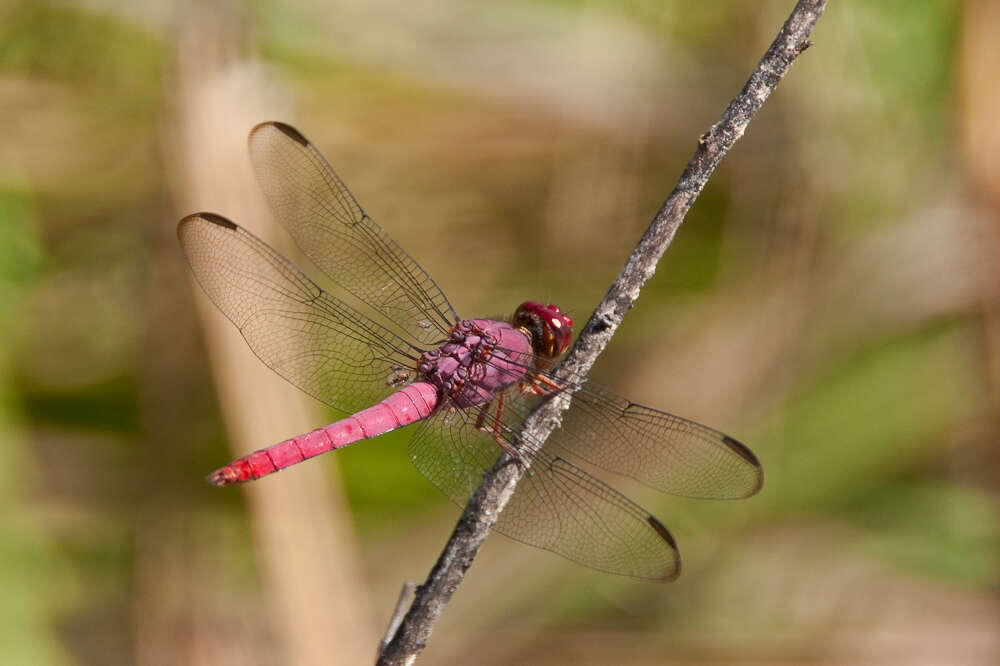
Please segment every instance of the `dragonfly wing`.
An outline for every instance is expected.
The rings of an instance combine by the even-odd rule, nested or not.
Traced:
[[[644,509],[565,458],[550,454],[536,445],[527,445],[521,451],[531,450],[530,466],[498,520],[495,530],[518,541],[554,552],[580,564],[602,571],[648,579],[671,580],[680,573],[680,558],[675,542],[667,529]],[[478,410],[449,410],[447,406],[419,427],[410,444],[410,457],[417,469],[459,506],[463,506],[482,481],[483,474],[497,462],[501,449],[491,435],[475,428]],[[504,426],[500,436],[508,438],[512,433]]]
[[[561,428],[554,431],[546,444],[555,453],[567,453],[603,469],[631,477],[655,489],[675,495],[697,498],[734,499],[753,495],[762,488],[763,472],[758,459],[746,446],[721,432],[686,419],[635,403],[602,386],[588,381],[573,394],[571,408],[564,414]],[[523,417],[526,406],[519,408]]]
[[[255,127],[248,137],[251,159],[261,185],[277,216],[305,255],[335,282],[385,319],[385,325],[402,328],[404,332],[425,344],[442,340],[458,318],[442,291],[426,272],[369,217],[314,145],[290,125],[268,121]]]
[[[279,253],[251,233],[227,219],[211,213],[199,213],[183,218],[178,227],[178,237],[196,278],[214,304],[236,325],[256,355],[269,367],[296,386],[325,403],[350,413],[370,406],[396,390],[400,384],[410,380],[420,351],[411,343],[385,329],[321,289]]]

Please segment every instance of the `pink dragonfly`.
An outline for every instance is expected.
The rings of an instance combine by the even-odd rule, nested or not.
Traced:
[[[207,480],[220,486],[256,479],[311,457],[421,420],[408,448],[414,466],[453,501],[463,505],[501,454],[527,470],[494,528],[499,532],[601,571],[669,581],[680,573],[680,558],[674,538],[660,520],[585,470],[594,467],[624,475],[664,492],[698,498],[742,498],[756,493],[764,482],[760,464],[750,449],[714,429],[632,402],[590,382],[557,379],[548,372],[554,360],[570,346],[572,320],[557,307],[529,301],[519,306],[511,320],[460,319],[436,283],[368,216],[316,148],[292,126],[271,121],[254,127],[248,140],[253,166],[272,207],[305,255],[345,291],[353,306],[322,289],[288,260],[241,226],[210,212],[185,217],[178,226],[179,239],[196,278],[212,301],[236,325],[255,354],[277,373],[312,396],[352,416],[238,459],[210,474]],[[545,445],[522,438],[516,446],[513,437],[534,402],[563,389],[574,391],[571,408]]]

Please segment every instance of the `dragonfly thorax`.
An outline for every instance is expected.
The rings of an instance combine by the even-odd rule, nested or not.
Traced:
[[[463,321],[453,327],[449,341],[436,349],[424,352],[421,356],[417,369],[423,380],[429,382],[451,398],[455,406],[462,408],[489,403],[497,393],[522,379],[526,372],[534,366],[531,341],[523,331],[505,322],[492,320],[474,319]]]

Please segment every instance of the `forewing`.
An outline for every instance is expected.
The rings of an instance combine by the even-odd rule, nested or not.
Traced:
[[[554,552],[580,564],[602,571],[648,579],[671,580],[680,573],[680,557],[671,534],[655,517],[578,466],[531,443],[521,449],[530,466],[493,529],[516,540]],[[418,428],[410,444],[410,457],[417,469],[459,506],[464,506],[481,482],[485,471],[493,467],[502,451],[492,435],[476,429],[477,410],[449,410],[446,406]],[[501,427],[500,436],[506,439],[512,434],[506,427]],[[488,418],[487,427],[493,428]]]
[[[216,306],[236,325],[256,355],[269,367],[296,386],[325,403],[350,413],[369,406],[385,397],[408,379],[420,350],[322,290],[290,262],[251,233],[227,219],[211,213],[199,213],[183,218],[178,227],[178,236],[196,279]]]
[[[746,446],[721,432],[680,417],[632,402],[608,389],[589,381],[573,394],[571,407],[563,416],[561,428],[553,432],[546,444],[555,453],[565,452],[603,469],[631,477],[655,489],[675,495],[697,498],[731,499],[747,497],[759,491],[763,483],[763,471],[757,458]]]
[[[258,179],[278,218],[292,236],[302,252],[337,284],[385,319],[384,323],[426,344],[442,340],[458,319],[451,305],[436,284],[413,259],[392,240],[366,213],[317,149],[297,130],[283,123],[267,122],[256,126],[249,136],[250,154]]]

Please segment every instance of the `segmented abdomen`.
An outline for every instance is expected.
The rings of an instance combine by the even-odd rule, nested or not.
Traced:
[[[357,441],[374,437],[425,418],[430,415],[438,400],[438,390],[427,382],[416,382],[394,393],[375,405],[339,421],[302,435],[254,452],[236,460],[210,474],[206,479],[218,487],[253,480],[333,449],[341,448]]]

